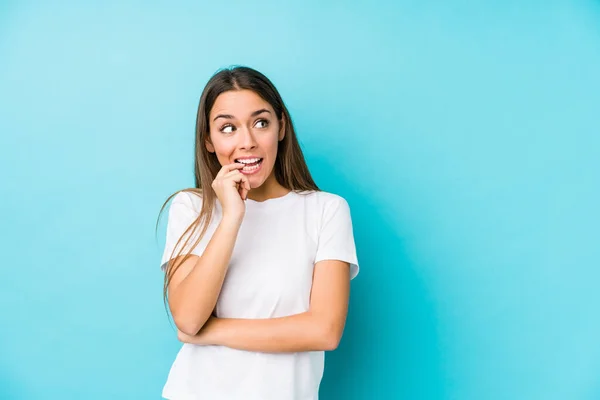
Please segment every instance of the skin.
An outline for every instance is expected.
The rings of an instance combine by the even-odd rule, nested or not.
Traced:
[[[262,201],[287,194],[289,190],[280,185],[276,180],[274,173],[274,166],[277,155],[278,144],[285,136],[283,120],[279,122],[271,105],[252,91],[246,90],[226,91],[218,96],[209,115],[210,123],[210,134],[205,146],[209,152],[216,154],[219,163],[223,166],[234,163],[236,158],[247,156],[257,156],[263,158],[261,170],[251,175],[246,175],[250,184],[248,198],[258,201]]]
[[[309,310],[303,313],[284,317],[267,319],[227,319],[211,316],[196,334],[185,333],[178,329],[178,339],[183,342],[201,345],[220,345],[242,350],[260,352],[293,352],[331,350],[337,348],[343,333],[347,314],[350,286],[350,264],[337,260],[324,260],[315,264]],[[277,155],[277,144],[285,135],[282,121],[278,121],[271,106],[254,92],[246,90],[224,92],[218,97],[210,113],[210,136],[206,143],[207,151],[215,153],[223,168],[235,169],[234,160],[240,156],[253,155],[264,158],[261,170],[254,174],[242,177],[240,173],[229,172],[212,185],[223,205],[224,213],[233,221],[239,221],[245,210],[244,196],[257,201],[280,197],[290,192],[276,181],[274,174],[274,166]]]

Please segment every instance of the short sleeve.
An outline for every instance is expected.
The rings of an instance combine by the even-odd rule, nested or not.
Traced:
[[[349,205],[345,199],[339,196],[335,196],[335,201],[328,202],[325,206],[319,232],[315,262],[316,263],[323,260],[338,260],[350,263],[350,278],[353,279],[357,275],[359,271],[351,217]]]
[[[165,271],[168,262],[178,241],[190,225],[195,221],[199,214],[201,206],[201,200],[199,196],[185,192],[179,192],[173,199],[169,209],[165,245],[161,261],[161,269]],[[190,246],[193,245],[200,231],[200,227],[197,227],[194,232],[194,236],[189,242],[182,254],[190,253],[196,255],[201,256],[208,243],[208,231],[197,246],[190,251]],[[178,254],[185,241],[184,237],[175,251],[174,256]],[[193,201],[192,196],[196,197],[199,201]],[[186,237],[189,237],[189,231]]]

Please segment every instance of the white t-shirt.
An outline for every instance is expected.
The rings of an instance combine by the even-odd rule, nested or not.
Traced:
[[[341,260],[351,264],[351,279],[357,275],[359,268],[357,259],[350,212],[347,201],[339,195],[321,191],[290,192],[284,196],[259,202],[250,199],[246,200],[246,211],[238,235],[216,309],[218,317],[251,319],[281,317],[308,311],[314,264],[319,261],[329,259]],[[324,367],[324,351],[290,353],[271,353],[243,351],[222,346],[203,346],[184,343],[171,368],[162,396],[172,400],[317,400]],[[166,243],[161,263],[163,270],[177,240],[199,213],[202,199],[194,194],[182,192],[175,196],[169,210]],[[214,216],[206,234],[192,253],[201,256],[222,217],[222,209],[217,199]]]

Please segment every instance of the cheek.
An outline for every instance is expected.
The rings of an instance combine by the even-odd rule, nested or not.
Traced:
[[[215,152],[219,158],[225,157],[229,157],[234,151],[235,147],[231,141],[224,140],[217,138],[217,139],[212,141]]]
[[[279,143],[277,137],[274,138],[270,137],[263,145],[263,147],[270,156],[273,157],[277,154],[278,146]]]

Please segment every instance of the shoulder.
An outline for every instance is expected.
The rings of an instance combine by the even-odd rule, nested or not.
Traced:
[[[347,208],[349,207],[346,199],[342,196],[334,193],[323,191],[311,191],[309,192],[301,192],[298,194],[306,195],[307,199],[307,202],[320,209],[325,210],[332,209],[336,209],[340,207]]]
[[[177,205],[178,206],[183,206],[197,212],[200,212],[202,205],[202,194],[201,190],[197,189],[189,190],[191,189],[186,189],[178,192],[172,199],[171,206]]]
[[[322,202],[330,203],[331,202],[346,202],[345,198],[340,195],[331,192],[321,191],[309,191],[307,192],[298,192],[301,194],[305,194],[310,197],[312,197],[316,200]]]

